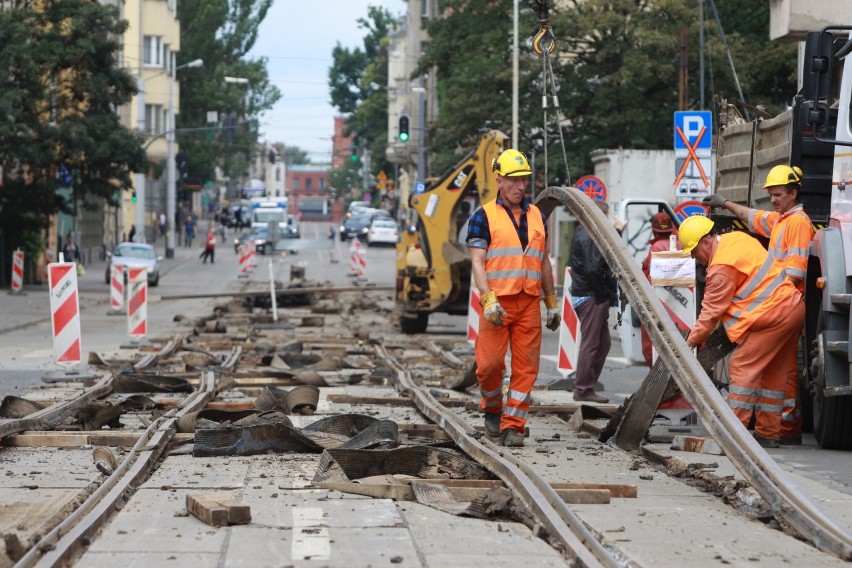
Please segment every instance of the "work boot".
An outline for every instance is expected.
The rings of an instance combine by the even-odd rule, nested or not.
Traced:
[[[755,433],[754,437],[760,446],[771,449],[772,448],[779,448],[779,440],[775,439],[769,439],[759,435]]]
[[[499,445],[507,447],[524,447],[524,435],[516,430],[509,428],[510,429],[503,430],[499,439]]]
[[[779,441],[780,445],[790,446],[797,445],[802,445],[802,439],[801,435],[796,437],[788,437],[782,436]]]
[[[502,413],[498,412],[494,413],[485,412],[484,425],[486,436],[497,438],[496,437],[500,436],[500,424]]]
[[[608,398],[597,394],[592,391],[587,393],[582,393],[575,391],[573,397],[575,401],[586,402],[605,403],[610,402]]]

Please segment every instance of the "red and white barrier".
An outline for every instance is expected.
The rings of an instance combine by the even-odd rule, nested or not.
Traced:
[[[48,265],[48,281],[50,294],[51,321],[55,362],[60,363],[81,363],[81,334],[79,301],[77,280],[76,263],[63,263],[52,263]]]
[[[357,256],[358,268],[357,276],[358,280],[366,280],[366,268],[367,264],[366,259],[366,248],[360,247],[357,252]]]
[[[580,322],[572,303],[570,289],[572,280],[570,267],[566,267],[563,285],[562,314],[560,328],[557,362],[557,369],[564,378],[575,372],[578,359],[581,334],[580,329]]]
[[[253,245],[247,244],[243,244],[238,247],[238,255],[239,273],[238,277],[247,277],[251,268],[251,260],[249,252]]]
[[[147,335],[147,271],[144,267],[140,268],[128,267],[128,308],[127,312],[128,318],[128,335],[132,338],[145,338]]]
[[[256,247],[252,244],[247,245],[248,251],[247,250],[248,256],[248,271],[251,272],[255,269],[257,265],[256,256]]]
[[[111,310],[116,313],[121,312],[124,306],[124,295],[125,291],[124,284],[124,269],[123,265],[111,264],[110,291]]]
[[[471,277],[467,323],[467,340],[474,346],[479,334],[479,322],[482,311],[480,300],[481,296],[478,289],[475,284],[473,277]]]
[[[357,237],[353,237],[352,241],[349,248],[350,256],[350,266],[348,275],[353,276],[359,275],[360,259],[359,261],[361,244]]]
[[[13,252],[12,263],[12,270],[11,293],[18,294],[22,293],[23,284],[24,262],[24,252],[19,249]]]

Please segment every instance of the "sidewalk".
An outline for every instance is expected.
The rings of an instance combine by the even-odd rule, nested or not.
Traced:
[[[22,295],[10,294],[8,288],[0,289],[0,335],[41,323],[50,321],[50,303],[47,281],[40,284],[24,284]],[[109,286],[106,282],[106,262],[94,257],[91,263],[85,264],[85,274],[78,278],[78,297],[81,311],[97,306],[106,306],[109,302]],[[155,245],[158,254],[164,257],[161,261],[161,274],[166,273],[177,265],[197,256],[199,250],[175,247],[175,258],[169,259],[165,258],[163,239],[159,239]]]

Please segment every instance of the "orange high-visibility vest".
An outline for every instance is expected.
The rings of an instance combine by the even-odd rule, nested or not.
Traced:
[[[802,281],[798,290],[803,291],[807,270],[807,266],[810,244],[814,236],[814,230],[810,218],[804,211],[802,205],[798,205],[782,214],[772,211],[752,210],[749,215],[749,231],[769,238],[769,254],[773,261],[782,264],[786,275],[796,277]]]
[[[767,262],[768,254],[756,239],[740,232],[732,232],[720,236],[717,249],[707,268],[721,264],[730,266],[748,277],[736,291],[731,304],[721,318],[727,335],[732,342],[736,342],[763,314],[791,294],[796,293],[795,287],[785,276],[781,263]]]
[[[485,268],[489,286],[498,296],[516,294],[522,291],[528,294],[537,296],[541,294],[542,265],[545,257],[545,231],[540,210],[531,203],[525,213],[527,220],[529,241],[526,250],[522,249],[520,239],[508,211],[494,200],[482,206],[488,221],[491,240],[486,253]]]

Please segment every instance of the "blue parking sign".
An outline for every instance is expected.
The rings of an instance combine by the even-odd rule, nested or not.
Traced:
[[[712,150],[712,113],[709,111],[676,111],[674,114],[674,124],[675,128],[674,137],[674,150],[687,150],[687,141],[693,150],[705,149]],[[695,143],[700,134],[701,136],[697,146]],[[705,130],[702,136],[702,129]],[[682,137],[678,131],[684,135]]]

